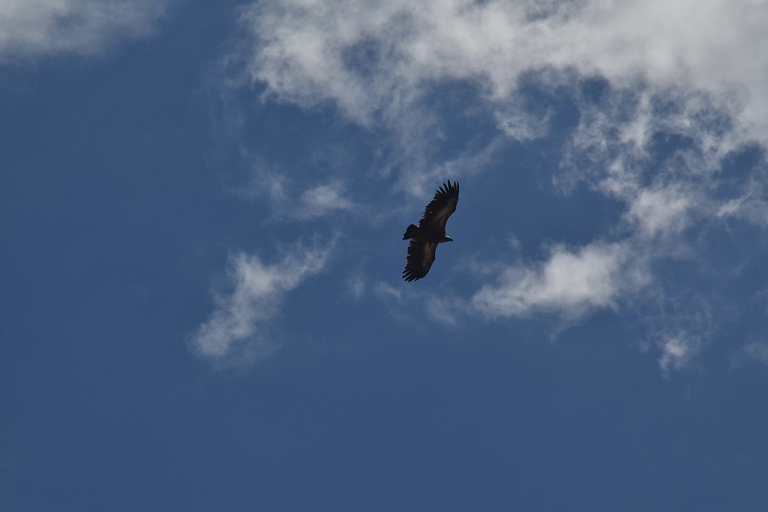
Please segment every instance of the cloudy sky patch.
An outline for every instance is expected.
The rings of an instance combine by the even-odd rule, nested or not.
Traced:
[[[76,0],[4,0],[0,13],[0,61],[21,61],[31,58],[60,54],[95,54],[123,39],[130,39],[147,35],[153,30],[158,19],[164,12],[169,0],[150,1],[146,0],[110,0],[95,2]]]
[[[307,1],[0,0],[0,264],[5,271],[0,298],[0,510],[565,510],[768,509],[765,401],[768,257],[768,5],[764,0],[644,1]],[[408,245],[402,233],[419,220],[437,188],[448,179],[461,182],[461,199],[427,277],[411,283],[402,280]]]

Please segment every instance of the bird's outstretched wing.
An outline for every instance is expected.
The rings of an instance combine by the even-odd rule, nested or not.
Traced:
[[[435,259],[435,254],[437,243],[428,242],[418,239],[411,239],[408,248],[408,253],[406,266],[403,272],[403,278],[407,281],[413,281],[425,277]]]
[[[451,214],[455,212],[459,196],[459,183],[447,180],[447,184],[444,183],[436,192],[434,197],[430,203],[426,206],[423,216],[419,224],[420,227],[427,227],[433,229],[439,226],[439,229],[444,231],[446,223]]]

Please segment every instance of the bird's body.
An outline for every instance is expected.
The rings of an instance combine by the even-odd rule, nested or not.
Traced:
[[[413,281],[426,276],[435,258],[436,245],[453,240],[445,234],[445,226],[448,218],[456,209],[459,193],[459,186],[458,182],[451,183],[449,179],[444,185],[437,190],[433,199],[427,206],[418,226],[412,224],[408,227],[402,239],[410,239],[407,261],[403,276],[406,281]]]

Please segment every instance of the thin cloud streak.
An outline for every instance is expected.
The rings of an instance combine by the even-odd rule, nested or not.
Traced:
[[[253,171],[253,177],[248,185],[236,190],[235,193],[244,197],[267,197],[271,206],[273,218],[287,218],[304,220],[328,216],[339,213],[359,210],[360,206],[348,197],[347,188],[342,180],[336,179],[324,184],[309,186],[297,180],[292,179],[287,171],[279,169],[271,169],[263,164]]]
[[[22,61],[52,55],[66,53],[89,55],[100,53],[120,40],[146,36],[151,32],[171,0],[101,0],[97,2],[88,2],[80,0],[4,0],[0,12],[0,63]]]
[[[246,363],[266,357],[277,348],[277,343],[267,337],[267,331],[270,321],[278,314],[286,293],[298,287],[307,278],[321,271],[327,263],[335,242],[323,247],[306,247],[298,244],[289,249],[280,261],[266,265],[258,256],[239,253],[231,257],[227,269],[227,278],[231,292],[214,292],[215,309],[206,323],[202,324],[189,343],[195,352],[219,366],[230,366]]]
[[[764,341],[750,341],[743,346],[732,358],[732,365],[741,366],[746,364],[753,363],[768,365],[768,342]]]

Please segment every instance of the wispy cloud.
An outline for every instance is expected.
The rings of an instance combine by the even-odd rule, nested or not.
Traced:
[[[453,0],[423,3],[400,0],[366,5],[350,0],[322,3],[289,0],[282,2],[258,2],[243,11],[243,22],[255,42],[248,66],[253,79],[268,84],[270,92],[285,100],[311,106],[331,99],[351,118],[362,123],[372,123],[374,112],[405,106],[419,97],[424,88],[438,80],[473,80],[483,85],[489,98],[506,102],[521,75],[537,69],[573,70],[585,76],[601,75],[620,88],[640,77],[660,86],[678,86],[737,97],[751,106],[740,111],[743,120],[766,129],[766,101],[763,92],[768,55],[753,50],[766,47],[768,14],[763,1],[745,0],[727,3],[717,0],[668,3],[663,0],[617,2],[517,2]],[[733,55],[750,55],[749,59],[734,59]]]
[[[396,288],[391,285],[384,282],[377,282],[374,287],[375,294],[382,300],[390,301],[401,302],[403,293],[400,289]]]
[[[157,20],[163,13],[170,0],[101,0],[97,2],[89,2],[81,0],[3,0],[0,10],[0,63],[62,53],[96,54],[120,40],[143,36],[151,32]]]
[[[659,364],[663,372],[668,374],[671,369],[680,369],[688,366],[693,359],[699,354],[702,346],[702,340],[698,335],[683,331],[676,331],[678,332],[664,334],[657,342],[661,354],[659,358]]]
[[[474,102],[492,117],[500,133],[522,142],[547,135],[553,110],[528,99],[524,84],[570,98],[580,110],[580,123],[568,139],[560,185],[588,179],[598,190],[625,201],[637,228],[650,235],[683,228],[707,206],[709,217],[716,214],[719,205],[706,201],[712,192],[707,181],[721,166],[723,158],[746,143],[768,143],[768,79],[761,70],[768,68],[768,53],[753,51],[768,44],[768,36],[762,28],[768,21],[764,2],[745,0],[727,4],[717,0],[675,3],[674,8],[662,0],[618,2],[480,2],[457,0],[423,3],[400,1],[372,4],[343,1],[318,4],[291,0],[255,3],[243,10],[241,20],[250,41],[242,57],[250,79],[266,86],[266,95],[307,107],[333,102],[350,120],[366,126],[386,127],[399,159],[389,166],[399,169],[402,187],[418,193],[437,170],[446,167],[435,150],[444,135],[439,112],[424,101],[439,87],[458,82],[474,84]],[[687,152],[668,157],[664,169],[650,165],[658,155],[658,137],[676,138],[690,144]],[[721,212],[764,218],[764,205],[751,194],[750,201],[730,202]],[[597,77],[606,83],[600,98],[584,92],[583,85]],[[671,199],[664,212],[648,215],[648,209],[662,199]],[[465,174],[474,166],[453,166],[454,176]],[[464,151],[489,154],[487,148]],[[747,58],[724,58],[729,55],[751,55]]]
[[[768,364],[768,342],[764,341],[750,341],[743,346],[732,358],[732,363],[735,365],[743,365],[749,363],[753,363]]]
[[[292,178],[289,174],[278,169],[272,169],[264,165],[254,170],[251,182],[247,185],[237,190],[238,194],[248,197],[267,197],[271,206],[273,216],[277,218],[308,219],[326,216],[341,212],[357,210],[361,207],[347,196],[346,186],[342,180],[336,179],[323,184],[313,185],[308,185]]]
[[[663,188],[648,188],[640,190],[632,200],[626,215],[630,222],[634,224],[639,231],[641,236],[648,238],[661,234],[670,232],[674,234],[682,232],[686,228],[687,222],[687,214],[695,202],[695,198],[681,189],[679,185]]]
[[[438,174],[461,178],[488,167],[510,140],[520,144],[552,135],[550,143],[562,158],[552,185],[564,195],[583,185],[619,205],[607,231],[578,248],[555,245],[541,261],[496,265],[503,270],[494,282],[482,284],[471,299],[450,304],[491,319],[546,314],[572,320],[601,309],[620,307],[624,298],[644,290],[647,294],[696,285],[654,272],[665,259],[685,257],[706,260],[706,252],[687,249],[698,233],[723,228],[725,220],[738,219],[763,227],[768,224],[768,178],[765,161],[768,139],[768,52],[757,50],[768,47],[768,10],[764,0],[676,2],[653,0],[559,2],[443,0],[432,2],[359,3],[352,0],[319,3],[289,0],[281,2],[256,2],[242,9],[241,23],[246,35],[241,56],[246,76],[270,98],[308,108],[333,105],[350,121],[384,133],[383,143],[396,148],[382,173],[396,170],[396,187],[418,195]],[[444,118],[443,92],[458,84],[465,86],[460,107],[482,113],[483,122],[496,133],[449,151],[439,151],[452,127]],[[671,328],[655,331],[662,369],[668,371],[689,365],[709,340],[708,332],[668,318]],[[723,188],[723,170],[730,158],[749,147],[762,149],[758,163],[740,171],[740,181]],[[576,109],[575,126],[556,126],[552,124],[562,104]],[[310,201],[300,200],[311,213]]]
[[[352,210],[356,208],[355,204],[344,195],[344,186],[339,182],[334,182],[329,184],[317,186],[306,190],[301,195],[299,208],[296,214],[301,217],[311,217],[322,216],[335,211],[344,211]]]
[[[231,290],[224,292],[216,291],[214,296],[216,307],[208,321],[202,324],[191,340],[191,346],[196,352],[220,366],[230,366],[249,362],[267,356],[277,348],[277,343],[267,336],[268,323],[279,311],[286,293],[296,288],[308,277],[321,271],[325,266],[331,253],[334,242],[326,246],[310,247],[295,245],[287,250],[281,260],[272,264],[266,264],[256,255],[238,254],[231,257],[227,269],[228,286]]]
[[[643,286],[648,279],[641,270],[627,265],[630,257],[627,247],[617,244],[596,243],[574,251],[561,246],[553,247],[548,260],[538,264],[518,264],[509,266],[502,271],[495,283],[483,286],[471,299],[471,306],[475,311],[488,318],[525,317],[537,312],[546,312],[560,315],[566,319],[575,319],[595,309],[616,307],[617,301],[625,292],[632,292]]]
[[[350,275],[346,281],[346,285],[348,293],[356,300],[360,300],[366,292],[366,279],[363,273],[358,272]]]

